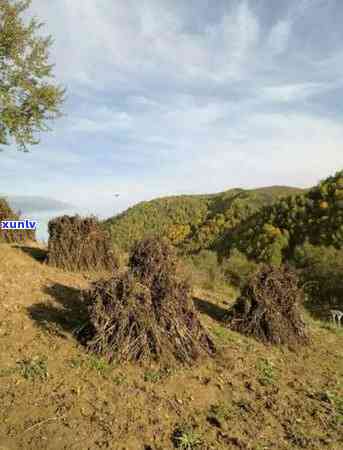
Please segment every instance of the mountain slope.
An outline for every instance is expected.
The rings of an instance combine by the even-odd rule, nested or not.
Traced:
[[[213,246],[219,235],[236,224],[240,220],[249,216],[262,206],[270,204],[282,196],[303,193],[302,189],[280,186],[269,187],[249,190],[239,189],[232,189],[218,194],[200,195],[187,195],[161,198],[139,203],[119,215],[107,220],[105,224],[111,231],[114,243],[127,251],[134,241],[150,234],[166,235],[176,244],[188,251],[195,251]]]
[[[239,223],[231,233],[224,234],[221,238],[220,248],[223,254],[227,254],[231,247],[235,247],[250,257],[262,261],[278,263],[291,255],[295,247],[307,241],[314,245],[333,246],[338,249],[343,247],[343,170],[335,175],[324,180],[303,195],[293,195],[275,202],[271,205],[265,206],[245,220]]]

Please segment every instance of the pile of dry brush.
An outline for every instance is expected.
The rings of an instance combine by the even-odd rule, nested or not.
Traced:
[[[92,330],[92,337],[88,342],[88,347],[95,352],[107,356],[109,360],[134,361],[154,360],[166,365],[178,361],[189,364],[201,355],[215,353],[214,345],[202,326],[193,305],[190,286],[176,276],[177,260],[174,250],[167,240],[156,238],[148,238],[136,244],[132,251],[129,262],[129,270],[123,274],[116,274],[109,280],[104,280],[94,283],[91,289],[83,294],[89,306],[90,318]]]
[[[299,286],[299,281],[297,275],[287,266],[275,267],[263,265],[255,274],[244,289],[242,295],[236,302],[229,313],[230,326],[233,330],[238,331],[244,334],[253,336],[265,343],[280,344],[284,344],[292,347],[302,344],[308,344],[309,338],[299,308],[303,300],[303,293]]]
[[[49,235],[48,248],[48,264],[52,266],[72,271],[92,270],[116,270],[118,267],[118,260],[115,254],[109,233],[101,228],[97,219],[93,217],[86,218],[82,218],[78,216],[69,216],[65,215],[52,220],[48,224]]]
[[[26,230],[20,229],[14,230],[0,229],[0,242],[11,243],[24,243],[28,241],[35,241],[36,239],[35,235],[35,231],[31,230]],[[5,199],[0,198],[0,222],[6,220],[11,220],[15,221],[20,220],[20,215],[13,212],[8,203]]]

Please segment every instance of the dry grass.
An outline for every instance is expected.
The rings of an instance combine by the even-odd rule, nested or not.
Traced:
[[[343,361],[342,356],[343,336],[334,329],[323,327],[323,323],[305,318],[312,335],[311,343],[299,349],[297,353],[278,347],[268,347],[255,340],[225,328],[209,306],[200,313],[201,321],[208,329],[219,332],[213,336],[220,351],[215,358],[201,361],[190,370],[181,366],[172,372],[162,372],[154,365],[112,365],[87,353],[75,337],[75,328],[82,326],[85,311],[80,294],[89,284],[94,275],[61,271],[42,264],[25,251],[0,244],[0,253],[3,257],[0,272],[0,447],[12,450],[61,449],[83,450],[87,448],[122,450],[171,450],[177,445],[200,445],[201,450],[259,450],[266,449],[289,450],[299,449],[318,450],[339,450],[343,449],[342,402]],[[203,303],[212,304],[213,309],[226,309],[227,305],[213,293],[202,291],[197,295]],[[17,362],[24,362],[30,373],[38,372],[38,376],[23,377],[22,365]]]

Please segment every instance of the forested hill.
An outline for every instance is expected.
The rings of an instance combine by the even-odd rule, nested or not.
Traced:
[[[238,223],[234,230],[221,236],[219,247],[222,253],[227,255],[232,248],[236,248],[254,260],[278,264],[291,257],[295,248],[307,242],[314,245],[339,249],[343,249],[343,171],[339,171],[335,176],[328,177],[303,195],[293,195],[277,201],[270,205],[265,206],[245,220]]]
[[[255,189],[233,189],[216,194],[202,195],[185,195],[161,198],[139,203],[119,215],[107,220],[105,224],[111,231],[114,243],[123,249],[127,251],[134,241],[148,235],[155,234],[168,236],[175,244],[182,247],[187,251],[195,252],[201,249],[213,247],[221,235],[235,226],[242,220],[250,216],[263,206],[272,204],[281,197],[303,193],[303,189],[283,186],[273,186]]]

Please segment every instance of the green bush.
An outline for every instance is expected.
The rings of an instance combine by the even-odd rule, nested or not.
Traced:
[[[307,294],[308,299],[307,303],[309,307],[314,308],[322,309],[324,304],[326,307],[333,306],[343,308],[343,249],[337,249],[332,246],[316,246],[306,242],[302,245],[296,247],[294,254],[294,263],[300,272],[305,291]]]
[[[224,272],[223,266],[219,261],[216,252],[208,250],[201,250],[198,254],[191,256],[185,258],[184,263],[183,270],[192,284],[204,289],[225,291],[231,293],[232,289]]]
[[[224,260],[222,266],[225,277],[229,283],[238,288],[243,288],[254,272],[257,268],[257,263],[251,260],[249,260],[245,254],[236,249],[233,249],[230,254],[230,257]]]

